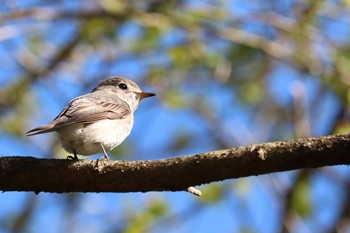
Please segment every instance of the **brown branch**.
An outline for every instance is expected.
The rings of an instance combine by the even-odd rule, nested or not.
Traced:
[[[292,50],[286,46],[283,46],[281,43],[267,39],[263,37],[240,29],[232,28],[221,28],[215,29],[216,35],[224,39],[237,43],[261,50],[268,55],[274,58],[284,60],[289,59],[292,55]]]
[[[53,20],[68,19],[83,20],[87,20],[95,18],[109,18],[117,20],[124,19],[127,14],[132,12],[125,11],[120,14],[115,14],[107,12],[102,9],[98,9],[91,11],[82,10],[80,11],[68,11],[58,10],[52,7],[35,7],[33,8],[26,9],[15,11],[9,12],[6,14],[0,15],[0,23],[3,23],[7,21],[27,18],[29,17],[34,19],[41,20]]]
[[[291,170],[303,168],[314,168],[333,165],[350,164],[350,134],[310,138],[289,141],[273,142],[209,152],[201,154],[151,161],[118,161],[96,160],[80,160],[76,161],[61,159],[39,159],[31,157],[0,157],[0,190],[7,191],[19,191],[52,192],[60,193],[67,192],[136,192],[159,191],[182,191],[191,186],[229,179]]]

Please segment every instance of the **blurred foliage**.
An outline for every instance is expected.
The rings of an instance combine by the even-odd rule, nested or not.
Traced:
[[[204,194],[200,199],[199,201],[204,203],[208,203],[208,204],[217,202],[221,200],[224,194],[224,190],[225,191],[223,186],[217,183],[214,183],[210,185],[201,190]]]
[[[298,182],[294,188],[293,193],[291,199],[291,209],[297,212],[298,215],[305,218],[311,215],[312,213],[312,204],[310,194],[311,196],[310,189],[310,185],[308,181],[308,180],[303,179]]]
[[[135,129],[129,139],[110,154],[116,159],[154,159],[268,141],[349,132],[350,78],[350,40],[349,1],[296,1],[199,1],[195,0],[139,1],[106,0],[98,1],[46,1],[8,0],[0,3],[0,144],[17,154],[33,154],[43,157],[61,158],[65,155],[56,138],[50,135],[23,140],[23,132],[34,125],[34,118],[39,124],[54,117],[71,98],[89,91],[99,80],[108,76],[119,75],[136,80],[142,88],[153,90],[158,95],[153,104],[145,101],[142,116],[135,121]],[[321,169],[304,173],[301,179],[292,180],[296,173],[274,174],[257,178],[223,182],[200,187],[204,197],[197,199],[189,195],[184,198],[164,195],[160,198],[150,199],[144,204],[125,211],[112,205],[105,208],[105,214],[121,212],[121,224],[117,226],[98,216],[97,228],[107,232],[156,232],[158,224],[161,232],[181,230],[192,232],[198,229],[210,231],[218,219],[228,222],[227,212],[234,221],[230,226],[230,232],[285,232],[307,232],[303,226],[307,225],[309,232],[335,232],[346,232],[350,225],[350,215],[343,204],[349,201],[348,174],[341,178],[344,172],[334,168],[330,170]],[[76,225],[70,219],[82,213],[79,204],[84,194],[77,194],[58,202],[55,196],[45,202],[40,195],[36,199],[26,197],[25,207],[11,215],[10,224],[0,223],[0,232],[27,232],[31,229],[42,229],[41,224],[30,219],[38,219],[40,204],[44,202],[54,209],[64,208],[61,218],[67,220],[66,232],[76,228],[78,232],[95,229]],[[337,196],[341,193],[344,198],[325,210],[333,214],[325,223],[322,219],[324,201],[314,192],[318,179],[309,179],[315,173],[327,180],[324,185],[333,186],[326,190]],[[220,202],[226,211],[213,214],[203,220],[199,217],[218,207]],[[258,221],[264,217],[270,217],[271,221]],[[202,229],[199,222],[205,223]],[[13,144],[9,145],[8,137]]]
[[[152,223],[153,222],[157,219],[166,214],[167,210],[167,203],[158,199],[153,199],[151,200],[150,200],[146,207],[139,213],[132,214],[130,217],[131,219],[128,220],[128,224],[124,230],[124,232],[129,233],[139,233],[146,232],[150,230],[149,228]]]

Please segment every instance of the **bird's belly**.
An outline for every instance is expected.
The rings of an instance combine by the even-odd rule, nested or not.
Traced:
[[[63,147],[67,152],[74,153],[74,150],[77,154],[84,155],[90,155],[100,153],[103,151],[100,144],[102,144],[106,150],[111,150],[123,142],[125,138],[129,135],[132,127],[132,121],[128,121],[124,119],[112,120],[105,119],[91,124],[86,124],[78,123],[66,126],[58,130],[59,136]]]

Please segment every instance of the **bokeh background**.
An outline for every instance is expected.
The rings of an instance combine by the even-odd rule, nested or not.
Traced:
[[[0,5],[0,156],[29,156],[65,159],[68,154],[61,148],[54,133],[25,138],[23,133],[31,128],[51,121],[72,98],[90,91],[101,79],[116,75],[134,80],[146,91],[157,92],[157,97],[144,100],[136,113],[136,121],[132,133],[121,146],[109,153],[112,159],[135,160],[167,158],[256,143],[349,132],[350,70],[350,0],[288,0],[284,1],[270,0],[257,1],[245,0],[164,0],[141,1],[103,0],[99,1],[41,0],[1,0]],[[63,194],[11,192],[0,193],[0,233],[23,232],[129,232],[263,232],[349,232],[350,204],[350,169],[344,166],[292,171],[213,183],[198,187],[204,194],[199,198],[184,192],[160,192],[119,194],[69,193]],[[85,159],[97,159],[102,155],[96,155]]]

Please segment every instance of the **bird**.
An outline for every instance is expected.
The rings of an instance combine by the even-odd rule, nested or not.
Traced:
[[[68,156],[69,159],[78,159],[77,155],[81,155],[85,156],[103,153],[105,159],[109,159],[107,152],[121,144],[130,133],[133,126],[134,118],[134,113],[142,99],[154,96],[154,93],[143,92],[136,83],[128,79],[118,76],[114,76],[103,80],[89,93],[75,98],[69,102],[69,103],[54,120],[47,124],[31,129],[24,134],[30,136],[56,131],[58,134],[63,148],[74,156]]]

